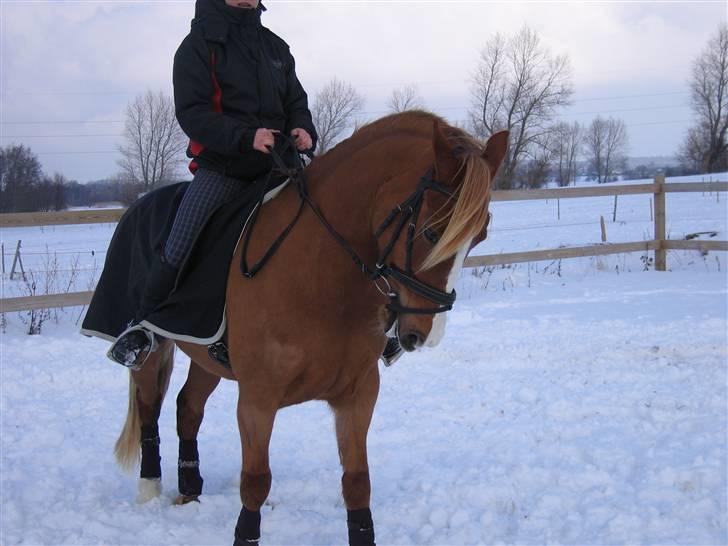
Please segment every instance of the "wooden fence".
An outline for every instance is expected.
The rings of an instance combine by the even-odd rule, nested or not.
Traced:
[[[468,257],[465,262],[465,267],[491,266],[525,262],[605,255],[632,252],[654,252],[654,262],[656,271],[666,271],[667,250],[728,251],[728,241],[684,240],[666,240],[666,213],[665,194],[670,193],[701,192],[728,192],[728,182],[665,183],[664,176],[657,176],[652,184],[612,185],[533,190],[493,191],[491,201],[515,201],[577,198],[645,194],[653,194],[654,204],[654,239],[635,242],[598,244],[586,246]],[[35,226],[104,223],[117,222],[123,213],[123,209],[92,211],[0,214],[0,228]],[[84,305],[89,303],[93,292],[81,292],[0,299],[0,313],[46,308]]]
[[[665,183],[664,176],[657,176],[652,184],[618,185],[609,185],[578,188],[574,187],[538,190],[494,191],[492,197],[492,201],[512,201],[546,199],[559,199],[644,194],[653,194],[654,204],[654,239],[636,242],[598,244],[579,247],[570,247],[555,249],[468,257],[465,262],[465,267],[489,266],[534,261],[605,255],[618,253],[654,251],[655,255],[654,263],[656,271],[666,271],[666,255],[668,250],[728,251],[728,241],[682,240],[666,240],[666,208],[665,193],[707,192],[728,192],[728,182]]]

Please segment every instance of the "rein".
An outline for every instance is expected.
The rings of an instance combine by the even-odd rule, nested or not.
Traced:
[[[250,219],[250,226],[244,236],[241,263],[242,275],[250,279],[259,272],[281,245],[299,219],[306,205],[310,207],[323,226],[349,256],[358,268],[372,281],[379,292],[389,298],[388,309],[396,314],[437,314],[451,310],[457,295],[455,291],[444,292],[417,279],[412,270],[412,253],[417,225],[425,191],[436,191],[452,198],[453,193],[446,187],[433,179],[433,172],[430,168],[421,179],[415,191],[402,203],[395,206],[376,231],[375,236],[376,240],[397,220],[392,236],[378,258],[374,267],[367,266],[351,246],[328,221],[315,203],[310,199],[302,160],[298,153],[294,154],[294,167],[286,165],[280,153],[273,148],[268,147],[276,166],[268,176]],[[301,200],[299,207],[292,220],[274,241],[258,262],[249,267],[247,261],[247,253],[250,239],[271,177],[274,171],[291,179],[295,184]],[[401,304],[398,292],[392,289],[388,278],[436,305],[430,308],[418,308],[406,307]],[[406,258],[405,270],[401,269],[395,265],[385,263],[407,225]],[[293,141],[285,136],[283,153],[294,148]]]

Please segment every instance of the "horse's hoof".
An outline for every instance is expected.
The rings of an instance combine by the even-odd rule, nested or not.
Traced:
[[[144,478],[140,478],[138,484],[138,488],[137,503],[142,504],[160,496],[162,491],[161,484],[161,478],[152,479]]]
[[[198,496],[199,495],[185,495],[181,494],[176,497],[174,504],[177,505],[183,505],[187,504],[191,502],[200,502]]]

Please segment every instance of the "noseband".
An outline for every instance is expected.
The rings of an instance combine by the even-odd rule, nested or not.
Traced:
[[[379,292],[389,298],[388,309],[396,314],[437,314],[451,310],[456,297],[456,291],[444,292],[417,279],[412,270],[412,253],[416,232],[416,226],[426,191],[436,191],[450,197],[454,194],[446,187],[433,179],[433,172],[430,168],[421,179],[413,193],[403,202],[395,206],[376,231],[374,236],[378,241],[383,233],[396,221],[391,237],[378,258],[374,267],[367,266],[347,241],[331,226],[315,203],[310,198],[300,156],[295,153],[296,165],[292,168],[286,165],[281,156],[275,149],[270,148],[271,154],[276,165],[276,171],[289,177],[296,185],[301,201],[295,217],[268,249],[259,262],[249,268],[246,260],[248,244],[266,191],[264,187],[250,221],[250,226],[244,237],[241,264],[241,270],[245,277],[252,278],[270,258],[290,232],[300,216],[305,205],[309,206],[329,233],[350,256],[354,262],[372,281]],[[391,287],[389,279],[393,279],[399,285],[436,305],[430,308],[418,308],[406,307],[401,304],[399,293]],[[406,261],[404,270],[386,261],[407,225]],[[292,147],[293,143],[286,137],[285,143]]]

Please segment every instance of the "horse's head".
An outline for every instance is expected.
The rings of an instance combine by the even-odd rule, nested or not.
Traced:
[[[386,273],[390,298],[389,308],[401,346],[409,352],[423,345],[436,346],[443,336],[445,323],[444,313],[451,308],[455,298],[454,286],[469,250],[485,239],[489,216],[488,209],[491,183],[506,153],[508,134],[505,130],[491,136],[484,149],[459,129],[442,125],[435,120],[429,169],[418,174],[409,171],[407,176],[397,177],[389,187],[390,198],[376,208],[374,219],[380,254],[380,266]]]

